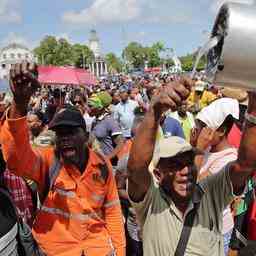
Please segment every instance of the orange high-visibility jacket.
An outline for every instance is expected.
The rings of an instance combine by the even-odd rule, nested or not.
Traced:
[[[126,155],[129,155],[132,145],[132,140],[130,139],[128,140],[124,143],[124,144],[122,148],[119,152],[118,155],[118,159],[120,159]]]
[[[49,256],[97,256],[116,255],[111,253],[115,250],[117,256],[121,256],[125,255],[125,239],[121,209],[115,182],[111,168],[111,164],[107,160],[108,172],[108,177],[104,179],[101,172],[100,165],[105,164],[103,159],[89,149],[89,159],[86,169],[82,175],[74,166],[62,165],[60,172],[40,211],[37,215],[33,228],[33,234],[43,251]],[[2,145],[4,156],[7,162],[8,168],[18,175],[29,178],[37,182],[41,194],[45,189],[45,181],[50,167],[53,163],[54,159],[54,148],[39,148],[33,149],[30,145],[26,117],[18,119],[6,119],[1,129],[0,142]]]

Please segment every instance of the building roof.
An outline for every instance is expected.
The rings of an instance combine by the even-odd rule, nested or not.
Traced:
[[[12,43],[10,44],[5,47],[1,49],[1,53],[4,51],[11,49],[23,49],[29,51],[30,51],[28,48],[23,45],[16,43]]]

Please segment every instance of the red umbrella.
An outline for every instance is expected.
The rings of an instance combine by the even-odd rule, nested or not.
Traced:
[[[92,85],[96,84],[96,80],[94,76],[94,75],[87,71],[82,69],[78,69],[67,67],[45,66],[39,66],[38,71],[39,69],[39,79],[40,83],[44,84],[63,85]]]

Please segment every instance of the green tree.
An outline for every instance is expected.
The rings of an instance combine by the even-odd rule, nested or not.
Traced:
[[[36,48],[34,50],[35,55],[39,58],[38,59],[39,64],[43,64],[47,65],[56,63],[55,62],[55,59],[58,47],[58,42],[55,37],[51,36],[46,36],[40,43],[40,45]]]
[[[39,64],[48,65],[64,66],[69,65],[73,65],[80,68],[84,66],[90,62],[93,58],[93,54],[91,50],[85,45],[76,44],[72,45],[67,40],[62,38],[58,40],[52,36],[46,36],[40,43],[40,45],[33,51],[38,58]]]
[[[128,45],[123,51],[122,55],[124,59],[128,61],[132,66],[134,68],[140,68],[144,67],[144,64],[146,55],[144,47],[139,43],[135,42],[132,42],[128,44]]]
[[[180,57],[180,60],[182,64],[182,69],[185,71],[192,71],[193,69],[194,63],[195,63],[198,52],[198,51],[195,52],[191,54],[188,54],[185,56]],[[199,71],[204,69],[205,67],[206,62],[206,58],[204,57],[202,57],[197,67],[198,72]]]
[[[165,49],[164,43],[160,41],[157,42],[152,45],[152,48],[159,53],[162,51],[166,50]]]
[[[74,44],[72,47],[72,51],[73,57],[72,57],[74,65],[78,68],[82,68],[86,66],[87,64],[91,63],[94,57],[93,53],[89,48],[88,46],[79,44]]]
[[[151,46],[145,47],[140,44],[141,43],[133,42],[129,43],[127,47],[124,50],[122,56],[135,68],[140,68],[144,67],[145,63],[145,61],[148,61],[148,66],[151,67],[155,67],[160,65],[161,64],[160,53],[165,50],[164,49],[164,44],[160,41],[155,43]]]
[[[155,67],[160,65],[161,64],[161,60],[159,56],[159,54],[157,50],[158,49],[156,49],[152,47],[146,47],[145,49],[144,47],[146,54],[146,58],[148,62],[148,66],[151,67]]]
[[[53,64],[60,66],[72,65],[73,63],[72,45],[65,39],[62,39],[62,38],[58,40],[58,44],[56,53],[55,58],[55,63]]]
[[[162,61],[160,57],[161,52],[163,52],[165,50],[164,43],[160,42],[157,42],[152,45],[153,46],[147,47],[145,47],[147,62],[148,60],[148,66],[151,67],[157,67],[161,65],[162,63]]]
[[[182,69],[185,71],[191,71],[193,68],[194,58],[192,54],[188,54],[185,56],[180,57],[180,60],[182,64]]]
[[[106,56],[106,62],[108,66],[110,71],[112,70],[117,72],[121,72],[122,70],[122,64],[120,59],[113,53],[108,53]]]

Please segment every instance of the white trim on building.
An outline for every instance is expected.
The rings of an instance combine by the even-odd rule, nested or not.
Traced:
[[[20,63],[23,61],[34,62],[35,60],[33,53],[26,47],[20,44],[14,43],[12,43],[7,46],[1,49],[0,52],[0,79],[8,77],[9,71],[11,67],[12,64]]]

